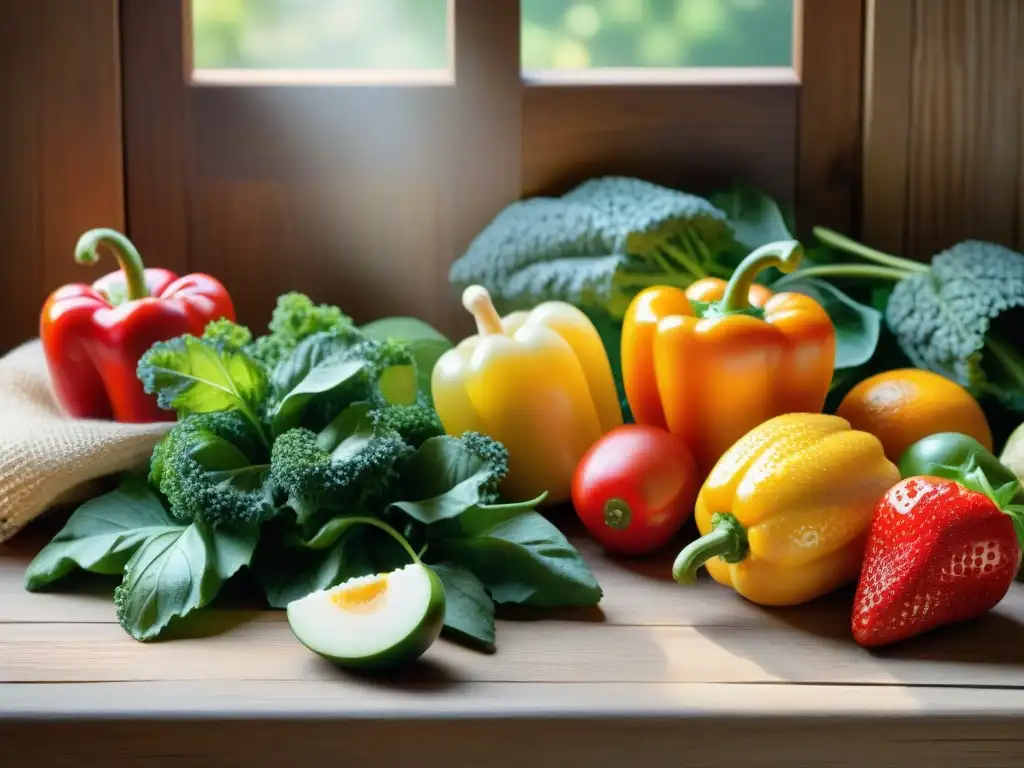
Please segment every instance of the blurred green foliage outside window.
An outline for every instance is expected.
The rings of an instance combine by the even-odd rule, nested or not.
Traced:
[[[793,41],[793,0],[522,0],[522,65],[524,70],[614,67],[705,67],[790,66]],[[194,65],[198,69],[438,69],[448,67],[448,0],[192,0]],[[486,0],[459,0],[463,2],[490,2]]]

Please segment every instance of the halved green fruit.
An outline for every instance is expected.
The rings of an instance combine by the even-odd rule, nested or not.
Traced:
[[[287,605],[287,615],[290,626],[297,639],[312,651],[341,666],[352,668],[377,669],[407,664],[419,658],[438,638],[444,621],[446,602],[444,587],[435,572],[418,561],[392,572],[357,577],[332,588],[316,591]]]

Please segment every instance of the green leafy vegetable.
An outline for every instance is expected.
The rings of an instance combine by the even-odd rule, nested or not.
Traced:
[[[421,320],[410,317],[393,317],[370,322],[360,328],[368,338],[378,341],[394,340],[402,343],[410,352],[414,360],[419,393],[430,403],[431,391],[431,378],[434,365],[443,354],[453,346],[449,339]]]
[[[396,501],[393,505],[421,523],[428,524],[460,515],[466,510],[477,505],[497,501],[498,487],[508,472],[508,455],[503,446],[485,436],[473,433],[466,433],[458,438],[447,436],[431,438],[411,457],[406,465],[411,482],[406,483],[405,491],[413,500]]]
[[[257,411],[267,392],[267,382],[264,370],[245,354],[227,346],[218,346],[190,335],[185,335],[153,345],[142,357],[138,365],[138,375],[147,393],[156,395],[161,408],[176,410],[183,415],[239,409],[253,424],[258,424]]]
[[[182,522],[202,520],[216,527],[236,527],[269,520],[279,512],[270,478],[269,455],[250,423],[234,411],[187,416],[172,428],[162,439],[154,451],[150,479],[168,501],[173,517]]]
[[[445,632],[466,639],[488,651],[495,649],[494,604],[480,581],[470,570],[452,563],[437,563],[429,566],[439,577],[444,587],[446,595],[446,609],[444,627]]]
[[[390,318],[359,329],[339,308],[316,304],[300,293],[280,296],[266,335],[254,338],[248,328],[224,319],[208,324],[201,338],[184,336],[154,345],[140,361],[138,376],[165,407],[177,409],[179,419],[154,448],[147,477],[127,479],[117,491],[83,505],[27,569],[26,586],[36,590],[81,569],[123,577],[114,599],[117,617],[129,635],[144,642],[159,637],[167,627],[213,601],[226,581],[244,573],[255,580],[274,609],[357,576],[394,570],[413,560],[434,565],[451,594],[448,634],[482,648],[494,648],[493,599],[556,606],[598,600],[601,594],[581,559],[553,527],[533,511],[542,499],[504,500],[498,490],[509,468],[506,447],[482,434],[447,435],[429,399],[429,370],[449,342],[428,326],[410,318]]]
[[[34,592],[63,578],[77,569],[99,574],[112,575],[122,573],[125,565],[137,549],[150,537],[182,529],[182,525],[168,515],[157,496],[148,487],[143,476],[125,475],[117,489],[84,502],[70,517],[62,529],[30,562],[25,575],[25,588]]]
[[[584,309],[604,309],[620,320],[633,296],[644,287],[661,284],[685,287],[697,279],[710,275],[728,276],[736,264],[723,262],[723,257],[736,251],[725,214],[705,199],[634,178],[606,177],[587,181],[561,197],[537,197],[509,204],[472,242],[465,254],[451,265],[449,280],[460,290],[473,283],[486,287],[500,312],[530,308],[546,300],[566,300]]]
[[[934,256],[931,266],[871,249],[826,228],[816,228],[815,235],[832,248],[864,258],[871,264],[830,264],[804,270],[804,276],[864,279],[894,284],[885,307],[885,320],[902,350],[915,366],[937,372],[960,384],[979,397],[992,396],[1012,411],[1024,412],[1024,354],[1014,341],[1024,308],[1024,255],[1000,245],[973,240],[962,242]]]
[[[225,580],[233,575],[251,559],[258,537],[255,526],[245,534],[218,532],[199,521],[188,526],[166,531],[150,536],[126,564],[122,583],[115,590],[114,600],[117,618],[126,631],[137,640],[153,639],[172,622],[206,605],[216,596]]]
[[[454,562],[467,568],[477,576],[497,603],[519,603],[543,607],[562,606],[590,606],[598,603],[603,592],[585,562],[560,531],[539,513],[509,508],[494,510],[479,506],[466,511],[459,519],[440,523],[445,527],[430,538],[430,547],[438,559]]]

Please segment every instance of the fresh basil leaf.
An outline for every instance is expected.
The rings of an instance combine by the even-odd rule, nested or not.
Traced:
[[[273,608],[286,608],[291,601],[302,598],[313,592],[335,586],[349,579],[374,573],[375,569],[361,532],[352,526],[329,548],[315,551],[285,546],[280,540],[265,539],[268,543],[258,551],[253,569],[254,575],[262,587],[269,605]]]
[[[493,468],[491,464],[468,448],[460,441],[450,436],[438,436],[426,440],[403,468],[403,477],[408,479],[404,488],[409,499],[394,502],[394,506],[421,523],[428,524],[458,516],[467,509],[481,503],[487,485],[491,482]]]
[[[260,538],[260,526],[255,523],[250,523],[243,526],[230,529],[220,528],[212,529],[212,541],[214,561],[217,574],[221,580],[226,581],[243,568],[251,564],[257,544]]]
[[[241,409],[254,422],[257,410],[267,393],[268,384],[262,368],[244,353],[236,349],[204,341],[189,335],[183,335],[167,341],[154,344],[143,356],[138,365],[137,372],[146,392],[157,396],[161,408],[177,410],[180,415]]]
[[[882,323],[882,313],[874,308],[855,301],[831,284],[816,278],[800,278],[798,272],[791,278],[778,283],[778,290],[794,291],[810,296],[822,306],[832,321],[836,335],[835,369],[853,368],[863,364],[872,358],[878,345]]]
[[[732,228],[734,237],[746,250],[751,251],[770,242],[793,239],[791,228],[778,204],[769,196],[758,190],[748,186],[741,185],[732,189],[714,194],[709,197],[710,202],[725,213]]]
[[[458,638],[467,640],[490,651],[495,649],[494,605],[480,581],[472,572],[461,566],[448,562],[432,564],[428,566],[436,573],[444,586],[446,598],[446,610],[444,624],[444,631]]]
[[[180,530],[185,527],[171,518],[156,495],[141,477],[127,476],[117,489],[87,501],[78,507],[61,530],[30,562],[25,575],[25,588],[31,591],[39,590],[78,569],[105,575],[121,574],[130,557],[151,536]]]
[[[403,342],[409,348],[415,363],[418,390],[429,399],[431,392],[431,377],[434,366],[439,358],[454,345],[449,339],[431,326],[418,319],[410,317],[391,317],[373,321],[360,328],[370,338],[380,341],[391,339]]]
[[[479,504],[467,509],[457,517],[438,522],[429,529],[435,535],[442,537],[467,538],[485,534],[496,527],[536,508],[547,496],[546,492],[533,499],[524,501],[499,504]]]
[[[364,361],[352,360],[347,361],[328,359],[311,369],[306,375],[277,405],[271,417],[271,421],[274,433],[278,435],[297,425],[300,420],[303,408],[315,397],[335,390],[358,375],[365,368]]]
[[[310,540],[301,542],[302,546],[309,549],[318,550],[331,549],[339,539],[354,526],[360,524],[357,516],[338,516],[325,523]]]
[[[291,391],[316,367],[325,361],[336,357],[349,348],[349,344],[336,334],[326,331],[320,331],[301,340],[293,351],[277,364],[271,377],[271,381],[274,391],[282,395]]]
[[[357,402],[348,407],[323,429],[317,436],[317,446],[322,450],[331,454],[332,459],[342,461],[356,456],[367,446],[374,436],[374,429],[370,414],[372,407],[369,402]]]
[[[439,560],[453,562],[470,570],[477,576],[497,603],[519,603],[543,607],[589,606],[597,604],[603,595],[602,590],[584,560],[555,526],[537,512],[529,511],[510,517],[497,515],[492,525],[487,523],[482,514],[462,531],[454,531],[447,525],[445,535],[431,536],[429,551]],[[470,535],[453,535],[464,531]]]

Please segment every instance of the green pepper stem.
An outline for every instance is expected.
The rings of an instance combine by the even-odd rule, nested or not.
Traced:
[[[689,544],[677,555],[672,570],[674,580],[681,584],[693,584],[696,580],[697,570],[713,557],[720,557],[730,563],[739,562],[746,557],[749,547],[744,528],[733,515],[725,513],[716,513],[712,518],[712,530]]]
[[[769,243],[754,250],[739,265],[728,282],[720,306],[724,313],[739,311],[750,307],[748,295],[751,286],[760,272],[773,266],[787,274],[791,273],[798,267],[803,256],[803,248],[799,241],[789,240]]]
[[[415,564],[422,564],[419,555],[412,548],[408,542],[398,531],[388,524],[376,518],[359,516],[348,519],[354,524],[364,524],[374,526],[387,533],[398,542],[407,553]]]
[[[879,264],[908,272],[930,272],[930,267],[923,263],[881,252],[857,242],[831,229],[824,227],[815,227],[813,230],[814,236],[822,242],[835,248],[861,257]]]
[[[138,251],[129,239],[118,231],[107,228],[97,228],[85,232],[79,239],[74,250],[74,258],[77,263],[91,266],[99,261],[98,249],[100,245],[106,245],[110,247],[125,277],[127,289],[127,300],[134,300],[146,297],[150,294],[146,285],[143,261]]]

